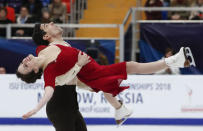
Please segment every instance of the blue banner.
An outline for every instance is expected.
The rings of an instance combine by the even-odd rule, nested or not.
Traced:
[[[187,23],[182,24],[178,24],[170,23],[172,24],[166,23],[168,24],[162,23],[155,23],[151,24],[145,23],[146,24],[141,24],[141,38],[142,42],[149,44],[152,48],[156,49],[160,53],[164,54],[166,48],[172,48],[175,52],[179,52],[180,47],[184,46],[185,47],[190,47],[192,51],[196,63],[197,69],[191,68],[190,71],[195,74],[203,73],[203,60],[202,62],[203,56],[203,44],[202,46],[203,38],[203,25],[201,24],[185,24]],[[149,59],[146,56],[145,59]],[[142,46],[141,43],[140,46]]]

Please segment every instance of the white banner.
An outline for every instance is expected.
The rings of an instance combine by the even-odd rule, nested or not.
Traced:
[[[132,75],[128,76],[128,80],[122,82],[122,85],[129,86],[131,87],[117,96],[117,98],[122,100],[126,106],[134,110],[132,117],[137,118],[203,118],[203,75],[197,75],[193,76],[191,75],[179,76],[181,75],[173,76],[159,75],[155,76],[151,75]],[[20,80],[15,77],[15,75],[0,75],[0,104],[0,118],[15,117],[21,117],[25,113],[31,109],[35,107],[40,98],[42,97],[44,88],[42,79],[38,81],[34,84],[26,84]],[[114,117],[114,109],[110,105],[105,99],[102,92],[94,93],[78,89],[78,100],[81,111],[84,117],[97,117],[110,118]],[[45,108],[44,108],[33,117],[46,117]]]

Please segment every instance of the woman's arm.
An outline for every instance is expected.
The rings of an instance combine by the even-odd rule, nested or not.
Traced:
[[[54,92],[54,89],[52,87],[48,86],[49,87],[45,87],[45,91],[44,95],[41,100],[40,100],[38,104],[34,109],[27,113],[22,116],[24,120],[25,119],[26,119],[30,117],[39,111],[51,98]]]

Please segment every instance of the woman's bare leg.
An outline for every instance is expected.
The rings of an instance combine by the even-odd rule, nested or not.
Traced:
[[[107,100],[115,109],[119,109],[121,107],[121,103],[115,98],[117,97],[113,97],[112,94],[108,93],[105,93],[104,91],[104,95]]]
[[[159,60],[159,61],[147,63],[140,63],[132,61],[126,63],[127,73],[128,74],[149,74],[154,73],[160,70],[164,69],[168,67],[165,62],[164,60]]]
[[[118,125],[121,125],[133,112],[134,111],[130,110],[124,106],[124,104],[119,102],[116,98],[117,97],[113,97],[112,94],[106,93],[104,93],[105,98],[106,98],[111,105],[115,108],[115,120]]]
[[[188,49],[189,51],[189,47],[185,48],[186,47],[181,47],[179,51],[179,52],[174,55],[164,59],[158,61],[147,63],[139,63],[131,61],[126,63],[126,70],[128,74],[149,74],[154,73],[160,70],[162,70],[169,67],[176,67],[181,68],[190,66],[190,61],[189,61],[185,52],[187,52]],[[189,56],[193,57],[191,53]]]

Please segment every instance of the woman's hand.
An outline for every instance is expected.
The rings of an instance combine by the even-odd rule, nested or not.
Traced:
[[[30,117],[36,113],[36,110],[34,109],[32,110],[31,111],[27,113],[22,116],[23,119],[26,119]]]
[[[78,66],[82,66],[81,67],[85,65],[91,61],[89,56],[85,53],[83,51],[83,55],[81,51],[80,51],[78,55],[78,63],[77,61]]]
[[[27,113],[22,116],[23,119],[26,119],[30,117],[40,110],[51,98],[54,92],[54,89],[50,86],[46,86],[45,88],[45,92],[43,96],[40,100],[38,104],[34,109]]]

